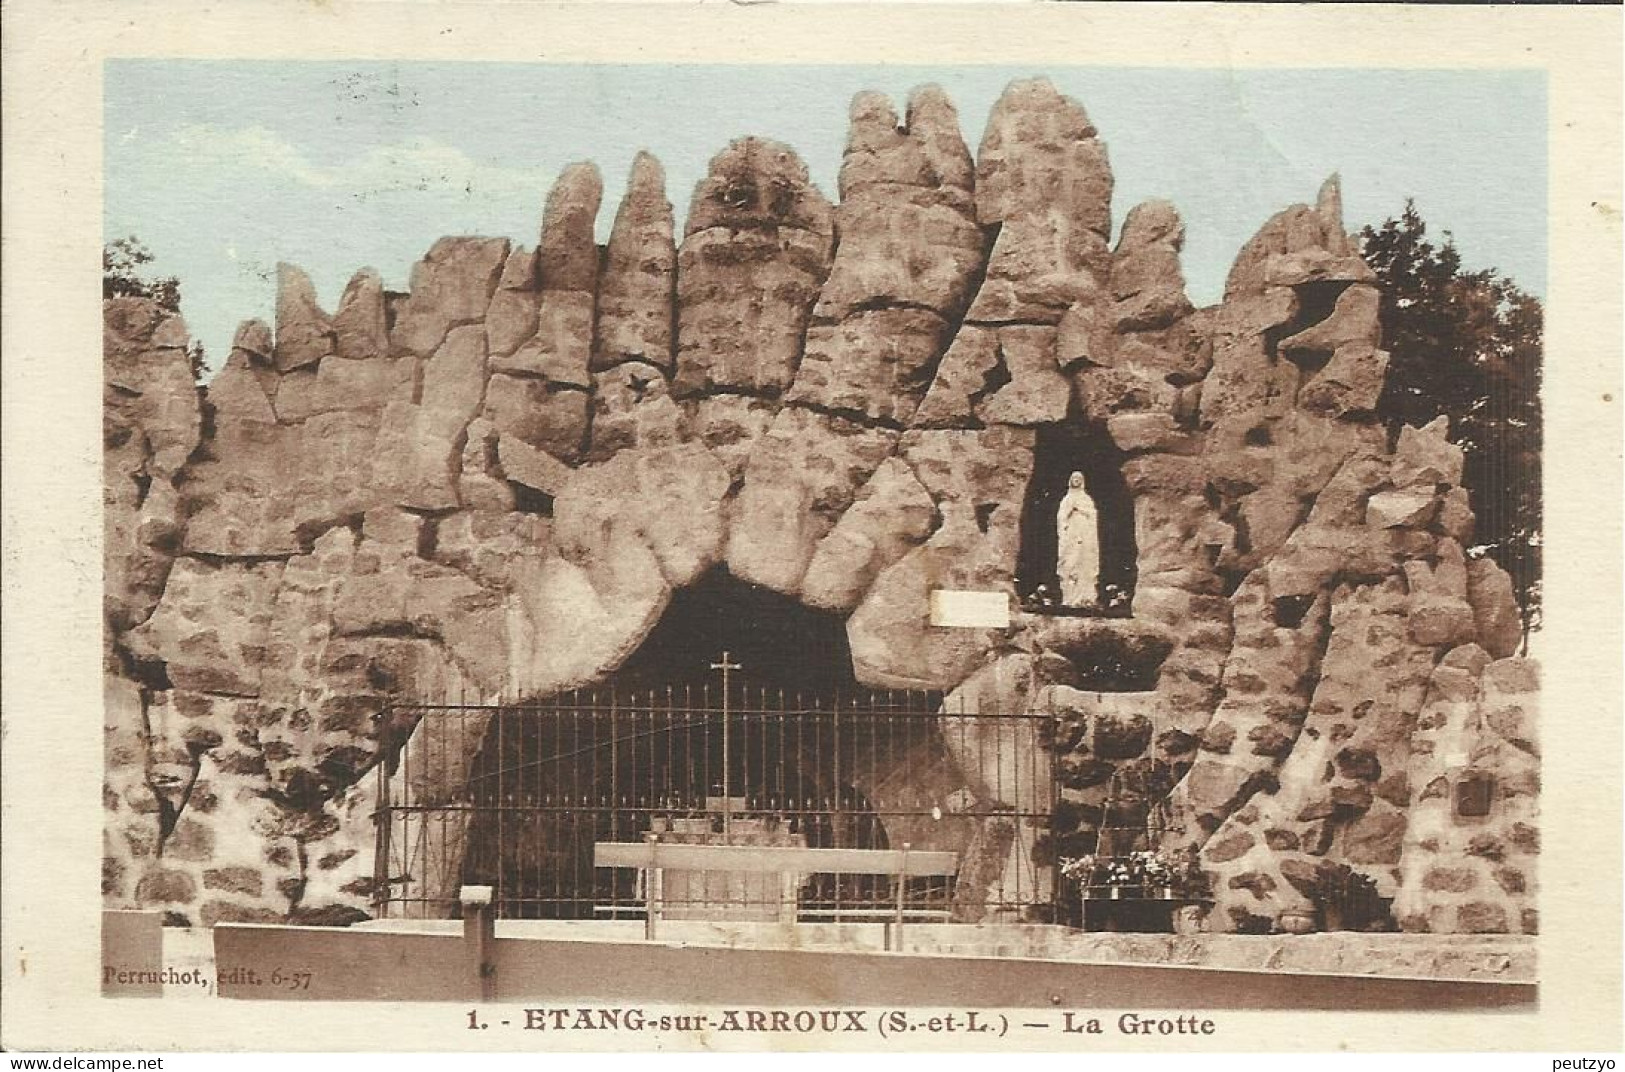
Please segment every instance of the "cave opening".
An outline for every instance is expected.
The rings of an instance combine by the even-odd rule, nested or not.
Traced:
[[[869,692],[855,678],[843,617],[738,579],[719,567],[674,595],[660,620],[630,657],[598,685],[496,711],[470,775],[474,811],[463,866],[463,882],[495,884],[503,918],[597,918],[637,915],[643,902],[638,872],[594,867],[594,848],[601,842],[639,842],[654,834],[664,843],[822,848],[888,848],[887,825],[929,812],[925,803],[892,800],[883,807],[875,792],[909,780],[907,765],[932,752],[936,694]],[[794,914],[879,909],[890,896],[887,879],[869,875],[806,875],[786,888],[777,877],[704,872],[668,877],[663,896],[673,918],[769,919]],[[913,890],[911,896],[947,897],[946,889]]]
[[[1137,577],[1137,559],[1133,496],[1122,473],[1125,456],[1098,422],[1070,421],[1038,426],[1034,454],[1034,467],[1023,506],[1017,576],[1018,595],[1024,608],[1037,613],[1129,616]],[[1098,520],[1099,571],[1094,599],[1085,606],[1062,606],[1059,566],[1061,552],[1057,518],[1073,472],[1082,473],[1085,487],[1095,506]]]
[[[636,650],[608,679],[615,689],[720,689],[720,675],[710,667],[726,650],[740,669],[729,677],[736,691],[780,690],[801,696],[807,703],[828,705],[859,692],[843,616],[809,607],[790,596],[739,579],[719,565],[673,595],[659,622]]]

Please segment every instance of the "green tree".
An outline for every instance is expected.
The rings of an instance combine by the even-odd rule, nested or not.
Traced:
[[[179,280],[173,276],[149,277],[147,267],[154,259],[153,254],[134,235],[105,244],[103,252],[103,299],[130,297],[150,299],[169,311],[179,314],[181,297]],[[194,379],[201,381],[205,373],[206,356],[200,341],[194,339],[186,350]]]
[[[1541,603],[1542,485],[1541,478],[1542,416],[1540,400],[1543,318],[1541,302],[1493,269],[1467,271],[1448,231],[1439,245],[1428,240],[1426,224],[1409,200],[1400,217],[1362,230],[1362,253],[1384,286],[1380,315],[1390,366],[1378,413],[1394,429],[1405,423],[1420,426],[1442,414],[1449,418],[1451,439],[1465,449],[1464,481],[1477,518],[1474,552],[1489,555],[1510,574],[1522,608],[1525,636],[1539,623]]]

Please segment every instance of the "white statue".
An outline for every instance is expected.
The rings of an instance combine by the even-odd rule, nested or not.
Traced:
[[[1058,571],[1062,605],[1075,607],[1090,605],[1096,601],[1099,566],[1099,538],[1097,510],[1093,500],[1085,488],[1083,474],[1074,471],[1069,480],[1069,489],[1060,504],[1057,521],[1058,541]]]

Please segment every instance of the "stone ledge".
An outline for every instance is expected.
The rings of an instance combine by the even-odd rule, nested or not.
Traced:
[[[1051,615],[1018,612],[1012,616],[1012,625],[1022,632],[1041,650],[1062,655],[1080,666],[1114,659],[1131,668],[1137,676],[1154,683],[1156,674],[1176,643],[1173,632],[1164,626],[1134,618]]]
[[[1520,935],[1442,935],[1341,932],[1305,935],[1158,934],[1081,932],[1052,924],[911,924],[906,928],[908,953],[987,956],[1105,964],[1163,965],[1278,972],[1529,983],[1536,981],[1536,937]],[[884,942],[883,923],[807,923],[791,925],[717,921],[672,921],[662,925],[662,940],[730,948],[880,949]],[[643,941],[641,920],[585,922],[498,921],[498,936],[618,942]],[[379,920],[359,924],[362,929],[405,932],[438,931],[461,933],[457,921]]]
[[[1174,964],[1203,967],[1326,974],[1394,976],[1420,978],[1532,982],[1536,980],[1536,939],[1529,935],[1425,935],[1342,932],[1306,935],[1190,935],[1069,932],[1048,944],[1044,954],[1054,959],[1109,963]]]

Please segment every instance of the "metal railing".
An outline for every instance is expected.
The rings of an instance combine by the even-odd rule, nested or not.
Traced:
[[[1047,712],[943,711],[941,694],[899,691],[811,697],[733,684],[726,688],[677,688],[626,694],[611,689],[575,691],[524,704],[399,705],[387,717],[398,735],[379,774],[375,898],[380,917],[452,918],[458,914],[457,891],[462,884],[493,885],[499,918],[644,919],[651,898],[645,869],[599,866],[597,846],[649,842],[725,849],[682,853],[691,863],[752,846],[788,863],[782,872],[689,866],[661,872],[658,899],[665,919],[854,920],[893,915],[900,903],[914,919],[1046,918],[1056,887],[1053,865],[1034,851],[1051,820],[1057,789]],[[906,845],[918,853],[954,853],[953,874],[843,873],[840,864],[860,857],[806,850],[900,849]]]

